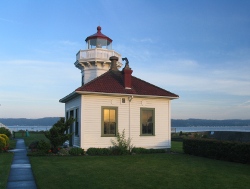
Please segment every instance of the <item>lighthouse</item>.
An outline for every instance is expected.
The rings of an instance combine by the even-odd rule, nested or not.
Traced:
[[[94,34],[89,36],[85,39],[86,43],[86,50],[79,50],[79,51],[76,55],[76,59],[75,66],[81,70],[82,78],[82,85],[83,85],[101,75],[109,70],[111,65],[110,57],[114,56],[118,57],[117,66],[119,69],[122,65],[122,60],[121,55],[112,49],[112,39],[105,35],[101,33],[101,28],[99,25],[97,28],[97,33]]]

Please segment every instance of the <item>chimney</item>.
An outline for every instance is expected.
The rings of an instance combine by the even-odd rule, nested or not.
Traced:
[[[132,88],[131,75],[133,71],[129,66],[129,62],[127,58],[123,58],[121,59],[126,61],[125,67],[123,69],[124,79],[124,83],[125,89],[130,89]]]
[[[118,57],[114,56],[112,56],[108,59],[111,61],[111,65],[110,70],[116,71],[120,71],[117,69],[117,65]]]

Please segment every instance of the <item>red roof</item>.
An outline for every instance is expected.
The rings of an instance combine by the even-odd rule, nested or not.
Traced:
[[[85,39],[86,43],[89,39],[95,39],[99,38],[106,39],[110,42],[112,42],[112,39],[111,39],[107,36],[101,33],[101,28],[99,25],[97,28],[97,33],[94,34],[90,36]]]
[[[172,98],[178,98],[179,96],[175,94],[156,86],[140,79],[133,76],[131,76],[131,82],[132,88],[130,89],[125,89],[124,84],[124,76],[122,72],[123,71],[116,71],[110,70],[105,73],[84,85],[75,90],[77,92],[81,92],[79,91],[86,92],[108,93],[129,94],[139,95],[158,96],[164,96]]]

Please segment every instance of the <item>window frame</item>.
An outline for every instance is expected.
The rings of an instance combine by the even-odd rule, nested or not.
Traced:
[[[77,108],[75,109],[74,110],[75,114],[74,112],[75,116],[74,117],[75,121],[74,126],[74,130],[75,136],[79,137],[79,119],[78,121],[79,117],[78,119],[79,113],[79,109]]]
[[[140,136],[155,136],[155,108],[140,108]],[[153,130],[152,134],[143,134],[142,129],[143,131],[142,125],[143,121],[143,117],[142,114],[143,110],[151,110],[152,112],[152,118],[153,128],[152,128]]]
[[[118,107],[110,106],[102,106],[101,109],[101,137],[115,137],[117,135],[118,127]],[[116,124],[115,129],[115,134],[104,134],[104,109],[110,109],[115,110],[115,120]]]

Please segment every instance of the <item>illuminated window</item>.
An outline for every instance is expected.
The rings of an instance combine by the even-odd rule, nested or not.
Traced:
[[[117,125],[118,127],[117,120],[118,108],[116,107],[102,107],[102,136],[115,136],[117,131]]]
[[[155,134],[155,120],[154,122],[155,118],[155,110],[152,108],[141,108],[140,116],[141,120],[141,135],[151,136]]]

